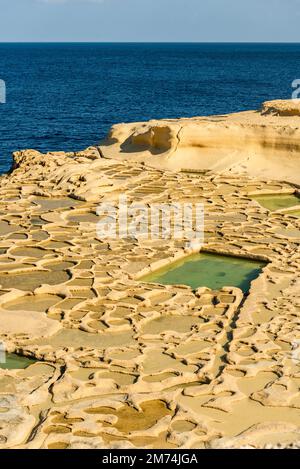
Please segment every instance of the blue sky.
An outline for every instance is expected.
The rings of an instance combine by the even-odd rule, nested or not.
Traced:
[[[300,0],[0,0],[0,41],[159,41],[201,41],[237,41],[300,42]]]

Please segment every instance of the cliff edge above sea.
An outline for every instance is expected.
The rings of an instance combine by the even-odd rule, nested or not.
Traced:
[[[245,173],[251,176],[282,180],[296,183],[300,182],[299,168],[300,160],[300,100],[277,100],[264,103],[259,111],[249,111],[232,114],[167,120],[154,120],[146,122],[113,125],[106,140],[101,143],[100,148],[102,155],[106,158],[143,162],[157,168],[175,170],[196,170],[220,172],[229,172],[233,174]]]

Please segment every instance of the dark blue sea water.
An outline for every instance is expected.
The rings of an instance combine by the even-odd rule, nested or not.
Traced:
[[[6,171],[10,165],[11,153],[17,149],[34,148],[42,151],[59,150],[78,150],[98,142],[113,123],[146,120],[153,118],[172,118],[225,113],[256,108],[265,100],[280,98],[290,98],[292,93],[291,82],[300,76],[300,44],[0,44],[0,79],[6,80],[7,92],[7,104],[0,104],[0,171]]]

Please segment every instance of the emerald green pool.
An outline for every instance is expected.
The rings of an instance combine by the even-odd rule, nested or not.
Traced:
[[[249,291],[251,282],[259,276],[263,268],[266,264],[265,262],[227,256],[199,253],[188,257],[150,274],[140,279],[144,282],[158,283],[166,285],[182,284],[187,285],[194,289],[201,287],[207,287],[214,290],[218,290],[225,286],[238,287],[245,293]]]
[[[35,360],[25,357],[24,357],[14,354],[7,353],[6,355],[6,359],[5,363],[0,363],[0,368],[3,369],[24,369],[31,365],[35,363]]]
[[[272,211],[280,210],[296,206],[300,204],[300,199],[297,195],[291,194],[284,194],[280,195],[271,195],[253,196],[252,199],[257,201],[260,205],[269,210]]]

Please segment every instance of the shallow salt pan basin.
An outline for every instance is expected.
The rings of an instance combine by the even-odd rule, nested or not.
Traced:
[[[3,305],[4,309],[9,310],[16,310],[35,311],[42,312],[46,311],[50,307],[56,304],[62,300],[62,298],[58,296],[54,295],[48,295],[31,295],[25,296],[9,302]]]
[[[258,202],[262,206],[267,209],[271,211],[275,211],[285,209],[296,206],[300,204],[300,197],[294,194],[279,194],[275,195],[271,195],[253,196],[252,199]]]
[[[31,201],[37,205],[42,206],[40,207],[44,210],[53,210],[63,208],[67,208],[75,206],[80,204],[81,202],[77,200],[70,198],[52,198],[40,197],[36,197]]]
[[[69,221],[77,223],[84,223],[86,222],[91,223],[95,223],[99,222],[99,218],[100,219],[95,213],[91,212],[83,212],[81,213],[71,214],[67,217]]]
[[[7,353],[5,357],[5,360],[0,359],[0,368],[3,369],[24,369],[33,364],[37,362],[36,361],[32,359],[14,354],[11,354]]]
[[[245,293],[249,292],[251,282],[259,276],[266,263],[261,261],[219,255],[200,253],[188,257],[150,274],[139,280],[145,282],[158,283],[166,285],[184,284],[189,286],[194,289],[201,287],[207,287],[215,290],[219,290],[226,286],[230,287],[238,287]]]
[[[26,291],[32,291],[34,290],[43,284],[54,285],[64,283],[71,279],[71,275],[65,270],[71,267],[75,264],[71,262],[53,262],[45,265],[45,268],[50,270],[42,270],[34,269],[28,272],[16,273],[0,273],[0,282],[1,288],[6,289],[14,288]]]
[[[44,271],[34,270],[34,271],[25,273],[17,274],[0,274],[0,284],[3,289],[9,289],[14,288],[19,289],[25,291],[32,291],[44,284],[51,285],[55,285],[67,282],[70,278],[70,276],[67,272],[63,271]]]
[[[88,347],[99,349],[126,345],[127,346],[134,344],[134,340],[131,332],[122,332],[98,334],[92,334],[76,329],[63,329],[47,339],[42,338],[35,341],[32,343],[39,345],[48,345],[54,348],[67,347],[77,348]]]

